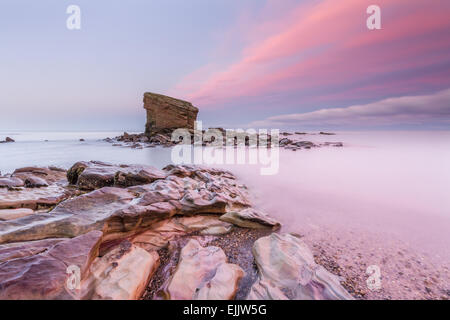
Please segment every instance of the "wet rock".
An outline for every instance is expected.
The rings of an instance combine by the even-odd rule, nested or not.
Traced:
[[[20,178],[24,180],[28,178],[32,180],[36,179],[36,184],[44,184],[43,179],[48,185],[56,183],[61,184],[66,184],[66,173],[64,169],[52,167],[47,168],[35,167],[23,167],[25,168],[16,169],[11,176]],[[38,178],[42,180],[37,180]]]
[[[107,186],[113,186],[126,187],[144,184],[148,184],[158,179],[162,179],[165,177],[165,173],[151,166],[137,165],[122,165],[118,166],[100,162],[93,161],[89,162],[78,162],[69,170],[67,176],[70,183],[76,185],[81,189],[86,190],[92,190],[101,188]]]
[[[230,300],[234,298],[236,294],[238,288],[238,284],[244,275],[244,272],[240,266],[234,264],[224,263],[219,265],[213,278],[200,288],[200,290],[196,293],[194,298],[197,300]]]
[[[203,297],[208,295],[226,298],[230,298],[234,297],[239,279],[243,276],[243,272],[239,266],[221,266],[228,263],[225,254],[221,248],[212,246],[208,247],[202,247],[197,240],[191,239],[181,251],[180,258],[177,268],[169,283],[165,293],[168,298],[174,300],[189,300],[194,299],[198,293]],[[232,281],[224,283],[225,278]],[[219,270],[219,273],[214,281],[214,279]]]
[[[19,241],[36,240],[55,237],[73,237],[92,230],[100,230],[104,232],[105,238],[109,240],[131,236],[143,231],[154,223],[179,215],[189,216],[203,214],[225,214],[229,209],[242,208],[249,205],[249,201],[245,193],[233,178],[229,178],[229,173],[222,173],[213,170],[209,172],[204,169],[184,168],[184,170],[195,170],[189,173],[189,177],[182,178],[170,175],[163,179],[159,179],[148,185],[134,186],[127,189],[106,187],[94,191],[62,202],[49,213],[41,213],[10,221],[0,222],[0,243]],[[221,232],[216,229],[211,232]],[[2,204],[0,200],[0,209]]]
[[[220,220],[234,224],[241,227],[248,228],[269,228],[276,229],[280,228],[281,224],[266,214],[253,208],[248,208],[238,211],[232,211],[228,212],[220,217]]]
[[[196,232],[205,235],[216,235],[225,234],[231,231],[232,225],[228,223],[220,221],[217,216],[205,215],[198,215],[200,216],[184,217],[176,217],[153,224],[150,228],[132,238],[131,242],[147,250],[158,250],[162,248],[167,247],[170,241],[177,237]]]
[[[0,221],[12,220],[24,217],[30,215],[34,214],[34,211],[30,209],[26,208],[21,208],[17,209],[0,209]]]
[[[24,185],[24,181],[21,180],[21,179],[14,177],[0,177],[0,188],[16,188],[23,187]]]
[[[315,263],[313,255],[307,246],[299,237],[291,234],[285,234],[281,235],[273,233],[269,236],[261,238],[256,241],[252,250],[259,272],[259,279],[253,286],[247,298],[250,300],[284,299],[299,300],[320,300],[325,299],[330,300],[353,299],[351,295],[341,286],[339,278]]]
[[[123,242],[119,246],[112,250],[102,257],[95,260],[90,268],[91,275],[84,285],[88,288],[84,298],[108,300],[135,300],[140,298],[145,290],[150,279],[159,265],[159,256],[156,251],[149,252],[128,242]]]
[[[50,247],[44,249],[42,241],[38,242],[34,252],[31,244],[27,251],[31,254],[26,256],[9,252],[10,256],[20,257],[0,263],[0,299],[68,299],[73,297],[66,288],[66,282],[68,278],[67,267],[73,265],[79,267],[81,276],[84,277],[87,273],[88,267],[93,259],[98,255],[98,247],[101,240],[102,232],[95,231],[75,238],[57,242],[53,247],[49,241]],[[15,246],[16,251],[23,250],[23,246]]]
[[[8,190],[0,188],[0,209],[4,209],[27,208],[35,210],[42,208],[47,208],[56,205],[71,195],[71,192],[64,188],[56,184],[52,184],[45,188],[29,189]],[[0,232],[1,234],[1,227]]]

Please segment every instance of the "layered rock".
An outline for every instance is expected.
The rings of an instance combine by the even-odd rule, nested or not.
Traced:
[[[251,300],[281,300],[285,299],[294,300],[320,300],[324,299],[328,300],[353,299],[351,295],[341,286],[339,278],[315,263],[313,255],[307,246],[298,236],[291,234],[284,234],[280,235],[274,233],[269,236],[258,239],[255,243],[252,251],[259,271],[259,279],[253,286],[247,298]]]
[[[112,250],[102,257],[97,258],[92,264],[90,269],[91,275],[84,285],[85,287],[84,299],[119,300],[135,300],[140,298],[146,288],[147,284],[159,265],[159,255],[154,251],[149,252],[145,250],[133,245],[129,241],[124,241],[117,247]]]
[[[108,186],[125,187],[148,184],[156,180],[165,178],[165,173],[151,166],[137,165],[122,165],[118,166],[102,162],[94,161],[88,162],[78,162],[71,167],[67,173],[67,178],[70,184],[77,185],[77,187],[83,190],[93,190]]]
[[[239,266],[232,264],[228,264],[226,256],[221,248],[212,246],[206,247],[202,247],[197,240],[191,239],[181,251],[180,261],[174,274],[170,281],[166,291],[166,297],[175,300],[187,300],[212,298],[228,300],[233,298],[237,290],[238,282],[243,276],[244,272]]]
[[[179,128],[194,129],[194,122],[196,121],[197,115],[199,110],[189,102],[162,95],[148,92],[144,94],[144,107],[147,112],[147,120],[145,133],[149,137],[158,133],[169,133],[174,130]]]
[[[67,272],[67,267],[73,265],[80,269],[81,280],[86,276],[88,268],[93,260],[98,254],[98,250],[101,240],[102,232],[94,231],[72,239],[62,240],[32,242],[18,246],[0,246],[0,257],[9,254],[9,259],[0,264],[0,299],[70,299],[72,298],[68,290],[66,290]]]
[[[11,177],[24,180],[30,177],[42,179],[48,186],[32,188],[0,189],[0,299],[139,299],[151,285],[167,299],[234,299],[237,295],[251,299],[343,299],[351,298],[339,283],[339,279],[315,263],[312,254],[297,236],[274,234],[261,238],[281,226],[278,222],[264,213],[251,207],[246,188],[228,171],[195,166],[168,166],[162,170],[138,165],[114,165],[97,162],[79,162],[67,172],[67,180],[76,186],[67,187],[64,170],[44,168],[25,168],[17,170]],[[5,197],[20,197],[47,193],[62,190],[65,198],[52,209],[38,210],[36,198],[28,203],[21,197],[12,205],[5,202]],[[243,245],[242,235],[251,232],[250,241]],[[258,268],[258,278],[253,269],[253,255]],[[84,194],[77,189],[96,189]],[[222,241],[227,237],[234,241]]]

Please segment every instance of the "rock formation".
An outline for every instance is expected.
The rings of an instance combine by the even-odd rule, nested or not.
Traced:
[[[314,263],[312,255],[300,239],[290,235],[278,235],[274,233],[281,225],[274,219],[252,207],[245,187],[228,171],[197,166],[168,166],[162,170],[142,165],[115,165],[93,161],[76,163],[67,173],[67,180],[62,180],[62,170],[46,168],[25,168],[16,170],[10,178],[20,179],[23,183],[16,183],[14,188],[0,188],[0,299],[139,299],[143,298],[190,299],[276,298],[281,299],[351,299],[341,286],[338,278]],[[25,181],[32,176],[43,180],[34,180],[40,187],[30,189]],[[254,269],[253,260],[255,258],[258,270]]]
[[[148,92],[144,94],[144,107],[147,112],[147,120],[145,134],[150,137],[158,133],[170,133],[173,129],[184,128],[193,130],[197,115],[199,110],[189,102],[162,95]]]

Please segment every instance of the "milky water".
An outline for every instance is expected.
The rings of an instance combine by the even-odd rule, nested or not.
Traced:
[[[330,136],[313,135],[301,136],[302,139],[319,142],[332,141],[341,141],[345,144],[344,148],[328,147],[297,151],[281,150],[279,173],[272,176],[261,176],[258,165],[239,165],[225,166],[237,175],[250,189],[257,206],[263,208],[282,222],[285,230],[297,232],[307,226],[319,228],[333,225],[344,230],[351,227],[378,233],[393,235],[431,254],[446,257],[450,255],[450,132],[348,132]],[[149,164],[161,168],[171,162],[170,148],[156,148],[132,149],[124,147],[114,147],[100,139],[117,136],[121,132],[50,132],[28,133],[0,132],[0,141],[9,135],[17,142],[0,144],[0,171],[4,173],[11,172],[16,168],[33,165],[42,166],[53,165],[68,168],[78,160],[98,160],[115,163],[136,163]],[[86,139],[81,143],[80,138]]]

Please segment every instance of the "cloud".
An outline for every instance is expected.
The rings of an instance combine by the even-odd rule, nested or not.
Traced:
[[[420,0],[380,0],[376,3],[382,8],[382,30],[368,31],[365,25],[367,16],[365,8],[373,2],[358,0],[323,0],[303,2],[284,16],[276,18],[277,32],[273,35],[269,23],[259,25],[256,30],[259,36],[253,41],[249,40],[239,59],[208,74],[193,72],[197,77],[195,83],[188,77],[177,88],[188,88],[187,98],[203,109],[213,109],[225,106],[238,109],[243,101],[254,106],[267,107],[269,97],[277,96],[271,107],[286,111],[293,106],[300,108],[331,101],[337,105],[344,102],[390,96],[424,93],[443,89],[450,86],[449,28],[450,24],[447,13],[450,8],[450,2],[439,0],[427,2]],[[257,27],[248,24],[249,29]],[[253,33],[241,27],[248,34]]]
[[[314,125],[324,126],[328,125],[337,126],[368,126],[399,125],[403,124],[414,125],[445,123],[450,124],[450,88],[430,95],[412,96],[406,96],[386,99],[376,102],[363,105],[357,105],[341,108],[322,109],[317,111],[303,113],[282,115],[270,117],[265,120],[252,122],[249,127],[285,127],[301,125]]]

